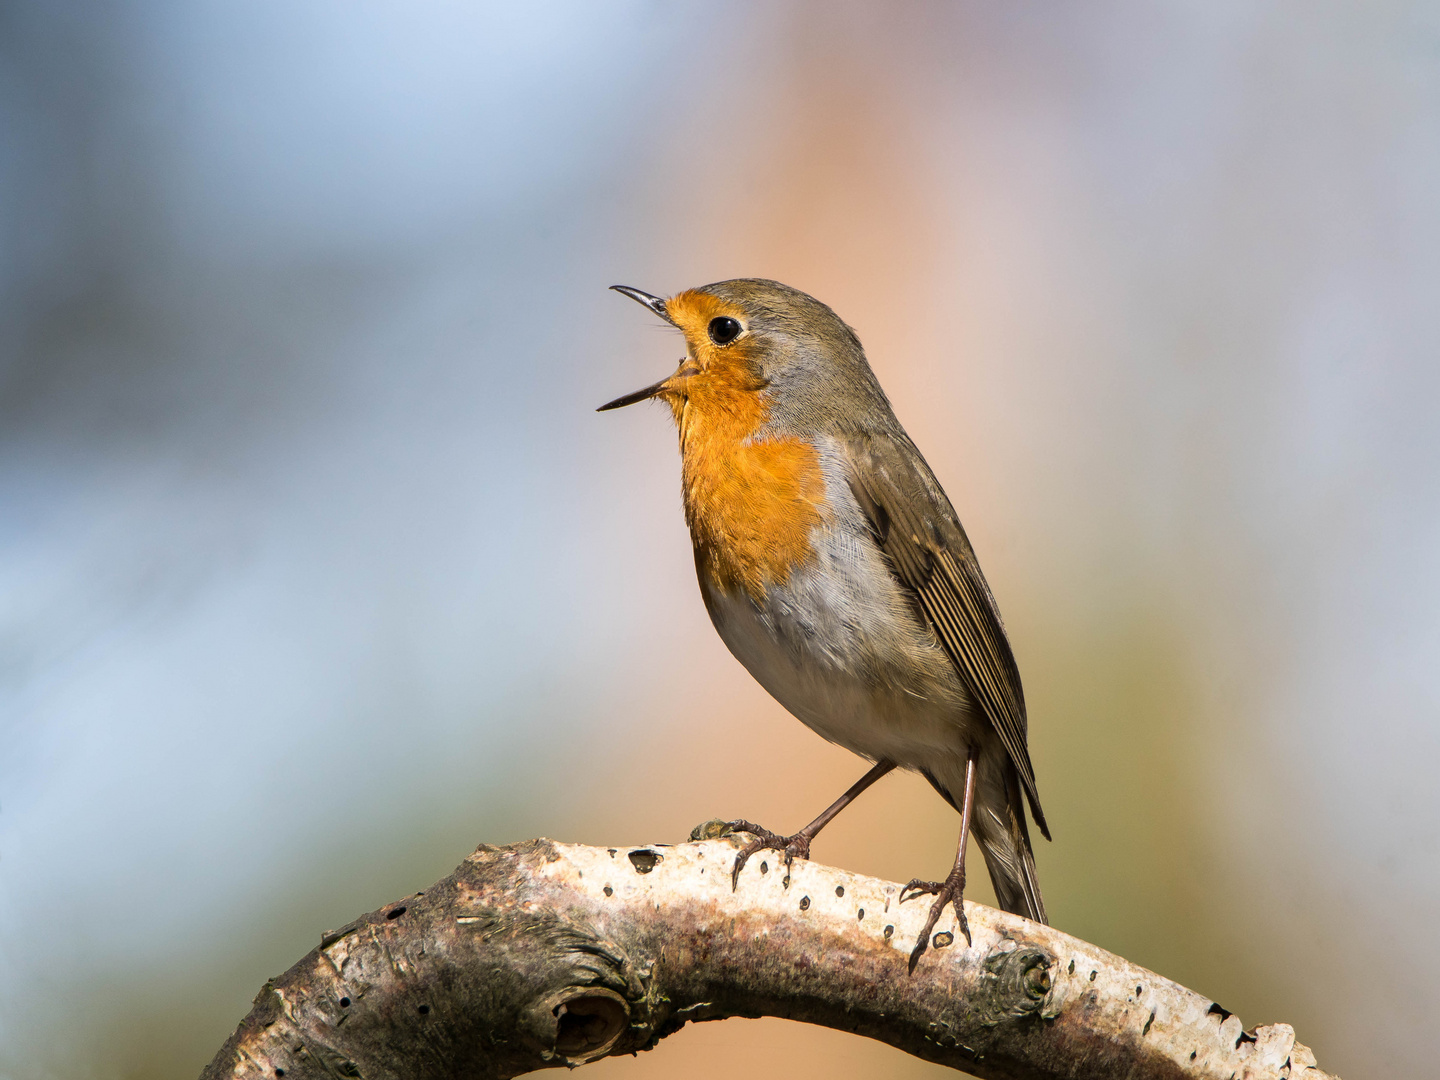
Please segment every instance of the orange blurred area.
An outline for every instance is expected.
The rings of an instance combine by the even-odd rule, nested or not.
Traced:
[[[703,1080],[738,1075],[813,1077],[880,1075],[899,1078],[955,1076],[953,1070],[918,1059],[870,1039],[790,1021],[766,1018],[757,1020],[737,1019],[688,1025],[653,1050],[632,1057],[605,1059],[586,1068],[602,1080],[635,1077],[639,1080],[680,1075]]]

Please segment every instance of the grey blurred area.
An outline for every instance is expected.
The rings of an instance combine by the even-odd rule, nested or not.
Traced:
[[[1025,680],[1039,782],[1056,838],[1038,857],[1055,924],[1209,994],[1250,1023],[1284,1020],[1341,1076],[1420,1075],[1432,1059],[1438,993],[1416,974],[1440,961],[1440,423],[1440,9],[1432,4],[669,4],[11,2],[0,8],[0,906],[0,1076],[193,1077],[261,986],[345,920],[441,877],[475,845],[545,835],[590,843],[673,841],[716,814],[799,825],[864,768],[784,715],[722,650],[697,598],[679,503],[674,437],[659,409],[596,417],[593,407],[671,370],[680,346],[606,285],[666,292],[731,276],[773,276],[821,297],[857,328],[900,415],[955,500],[1005,612]],[[683,1032],[646,1056],[589,1067],[634,1075],[917,1075],[938,1071],[872,1043],[777,1022],[729,1021]],[[896,777],[836,822],[815,857],[900,879],[943,871],[956,821],[923,785]]]

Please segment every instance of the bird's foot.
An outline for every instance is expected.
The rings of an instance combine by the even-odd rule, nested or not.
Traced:
[[[909,970],[912,975],[920,959],[930,944],[930,935],[947,904],[953,905],[958,921],[958,929],[964,936],[968,946],[973,944],[962,904],[962,896],[965,880],[964,867],[955,867],[943,882],[929,882],[914,878],[901,890],[900,899],[902,903],[920,896],[934,894],[936,898],[932,905],[924,927],[909,958]],[[936,935],[936,947],[947,945],[954,939],[952,935]],[[945,941],[938,940],[943,936],[947,937]]]
[[[774,850],[783,854],[787,875],[794,858],[809,859],[812,836],[803,831],[790,836],[781,836],[748,821],[738,820],[728,823],[730,831],[751,834],[754,838],[738,852],[732,870],[732,892],[738,885],[739,875],[752,855],[765,850]]]

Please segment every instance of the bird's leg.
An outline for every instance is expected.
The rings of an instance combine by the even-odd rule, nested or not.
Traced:
[[[973,944],[962,904],[962,897],[965,880],[964,866],[972,814],[978,749],[972,748],[967,756],[961,829],[954,866],[944,882],[928,882],[914,879],[901,890],[900,903],[928,893],[936,895],[923,930],[920,934],[909,959],[909,971],[913,974],[920,958],[928,947],[930,935],[946,905],[953,904],[961,933],[965,936],[967,946]]]
[[[752,834],[755,838],[738,852],[732,871],[732,890],[738,886],[738,877],[751,856],[763,850],[775,850],[783,853],[787,872],[795,857],[809,859],[811,841],[834,817],[865,790],[895,767],[895,762],[882,759],[814,820],[798,832],[788,837],[781,836],[745,820],[739,820],[728,823],[730,830]]]

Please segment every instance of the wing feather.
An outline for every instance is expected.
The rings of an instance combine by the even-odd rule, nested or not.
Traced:
[[[1027,745],[1027,715],[1018,670],[999,612],[964,530],[946,496],[916,448],[903,435],[873,434],[844,442],[850,485],[902,586],[911,593],[959,675],[999,737],[1017,771],[1036,824],[1047,839],[1051,837],[1042,812]]]

